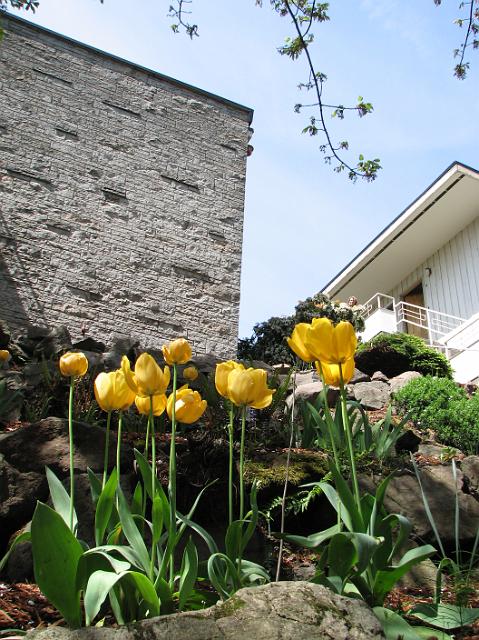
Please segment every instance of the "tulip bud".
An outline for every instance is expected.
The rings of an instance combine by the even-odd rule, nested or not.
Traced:
[[[162,350],[165,361],[168,365],[179,364],[184,364],[190,360],[192,355],[192,350],[187,340],[183,338],[179,338],[169,343],[169,345],[163,345]]]
[[[194,366],[189,366],[184,369],[183,373],[183,377],[187,380],[192,381],[196,380],[198,377],[199,373],[196,367]]]
[[[88,369],[88,361],[84,353],[78,352],[67,352],[60,357],[59,366],[61,374],[66,377],[81,376],[85,375]]]
[[[140,414],[148,416],[150,415],[150,401],[153,405],[152,407],[154,416],[159,416],[166,410],[167,399],[165,394],[160,394],[148,397],[144,397],[136,396],[135,400],[135,404]]]

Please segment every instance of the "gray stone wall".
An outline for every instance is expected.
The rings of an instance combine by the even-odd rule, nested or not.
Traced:
[[[246,156],[251,110],[98,51],[12,17],[3,17],[4,38],[0,46],[0,315],[13,329],[34,325],[66,325],[74,338],[86,334],[109,342],[114,335],[138,337],[143,346],[160,346],[164,340],[187,336],[196,353],[212,352],[223,357],[235,354],[238,322]]]

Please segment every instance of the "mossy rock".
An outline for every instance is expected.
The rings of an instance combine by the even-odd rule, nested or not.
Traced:
[[[279,487],[284,485],[286,474],[287,453],[282,451],[265,454],[261,459],[250,460],[245,463],[244,478],[246,484],[251,486],[255,478],[260,490]],[[326,455],[319,452],[306,451],[302,452],[291,452],[288,483],[296,487],[306,482],[323,478],[328,472]]]

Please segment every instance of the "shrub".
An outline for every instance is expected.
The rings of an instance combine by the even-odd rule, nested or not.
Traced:
[[[420,372],[424,375],[432,375],[445,378],[452,378],[452,370],[449,362],[444,355],[427,345],[424,340],[418,337],[402,333],[389,334],[384,332],[377,335],[371,340],[359,345],[356,357],[356,365],[360,370],[369,375],[377,371],[381,371],[389,377],[411,370]]]
[[[256,324],[253,328],[253,335],[249,338],[240,339],[238,343],[238,358],[245,360],[261,360],[271,365],[283,363],[293,364],[298,360],[287,344],[286,338],[290,336],[296,324],[301,322],[310,323],[314,317],[327,317],[335,324],[341,321],[348,321],[352,323],[357,333],[364,329],[364,321],[360,313],[363,307],[357,306],[351,306],[345,303],[330,300],[325,294],[319,293],[297,304],[294,315],[282,317],[273,317],[264,322]]]
[[[454,446],[469,454],[477,453],[479,438],[479,394],[477,393],[469,399],[463,389],[459,387],[451,380],[429,376],[425,376],[411,381],[402,389],[395,394],[394,401],[400,413],[409,412],[411,420],[421,429],[431,429],[435,431],[439,441],[447,445]]]

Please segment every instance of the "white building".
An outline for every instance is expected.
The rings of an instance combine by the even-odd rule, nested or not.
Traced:
[[[420,336],[444,352],[450,358],[457,382],[466,382],[479,377],[479,171],[455,161],[445,172],[375,238],[341,271],[321,290],[332,298],[345,300],[354,295],[365,307],[366,328],[362,340],[368,340],[381,331],[395,332],[401,331]]]

